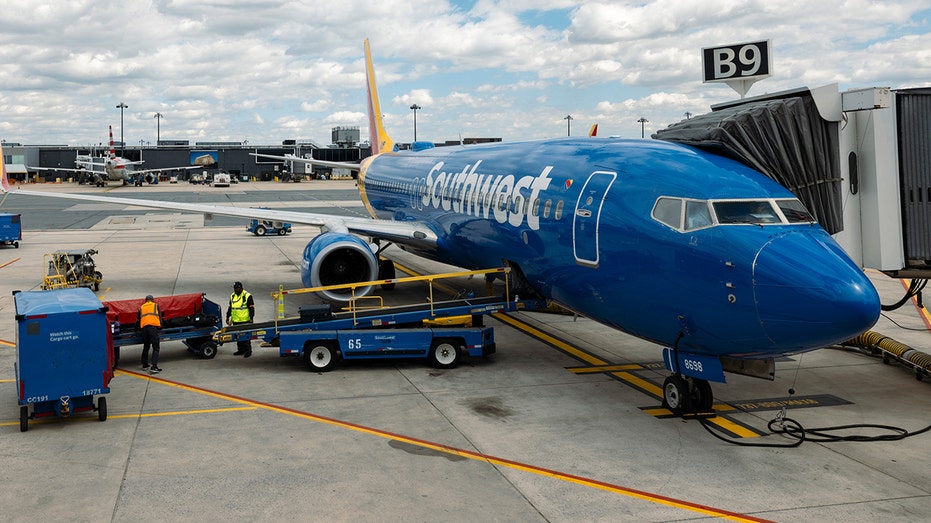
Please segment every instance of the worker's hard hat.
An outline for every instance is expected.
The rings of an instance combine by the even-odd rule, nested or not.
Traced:
[[[243,287],[242,283],[237,281],[233,285],[234,288],[241,288]]]

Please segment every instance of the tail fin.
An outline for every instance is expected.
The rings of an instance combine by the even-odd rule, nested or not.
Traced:
[[[109,143],[110,147],[109,152],[109,157],[111,158],[115,158],[116,156],[114,142],[113,138],[112,125],[110,125],[109,128]]]
[[[0,193],[4,193],[11,192],[12,190],[9,184],[7,171],[5,165],[3,154],[2,145],[0,145]]]
[[[596,123],[591,126],[591,127],[588,133],[588,137],[595,137],[597,134],[598,124]]]
[[[365,49],[366,71],[368,94],[368,107],[370,134],[370,142],[373,155],[394,150],[395,143],[388,135],[384,128],[380,106],[376,88],[374,68],[373,67],[370,48],[368,39],[366,39],[364,45]]]

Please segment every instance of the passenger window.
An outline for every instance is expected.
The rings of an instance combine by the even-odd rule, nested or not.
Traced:
[[[548,199],[547,199],[544,204],[543,213],[543,218],[548,219],[550,215],[552,208],[552,200]]]
[[[564,202],[561,200],[559,200],[556,205],[554,216],[555,221],[556,220],[560,220],[562,216],[564,206]]]
[[[675,229],[681,229],[681,221],[682,199],[663,197],[658,199],[653,208],[653,218],[666,225]]]
[[[696,201],[686,201],[686,230],[694,230],[712,225],[712,221],[711,214],[706,201]]]
[[[532,215],[533,216],[539,216],[540,205],[540,201],[541,202],[539,198],[535,199],[534,198],[533,204],[531,209]]]

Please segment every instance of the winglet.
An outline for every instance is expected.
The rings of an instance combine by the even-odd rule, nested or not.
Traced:
[[[588,137],[595,137],[597,134],[598,124],[596,123],[591,126],[591,127],[588,133]]]
[[[394,142],[388,135],[384,128],[381,110],[377,93],[374,70],[371,55],[369,40],[365,39],[364,45],[365,49],[366,71],[368,95],[368,109],[370,132],[370,142],[373,155],[394,150]]]
[[[0,193],[4,193],[11,192],[12,190],[9,184],[7,172],[3,156],[2,145],[0,145]]]

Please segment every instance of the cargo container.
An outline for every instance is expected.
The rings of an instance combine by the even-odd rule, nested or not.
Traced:
[[[109,384],[113,374],[112,337],[107,319],[106,308],[89,288],[81,288],[18,292],[14,295],[16,328],[16,388],[20,410],[20,431],[28,431],[28,420],[55,415],[66,417],[81,411],[97,411],[100,422],[106,420],[107,414],[106,398],[101,395],[110,393]],[[93,400],[98,397],[96,406]]]

